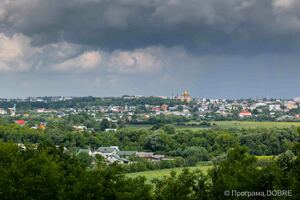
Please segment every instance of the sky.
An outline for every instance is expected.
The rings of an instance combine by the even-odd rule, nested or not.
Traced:
[[[300,95],[300,1],[294,0],[138,0],[0,0],[0,97],[57,96],[120,96],[125,94],[136,95],[159,95],[170,96],[188,89],[193,97],[232,98],[256,98],[267,97],[292,98]]]

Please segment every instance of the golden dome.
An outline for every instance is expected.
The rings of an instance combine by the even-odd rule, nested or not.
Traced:
[[[187,96],[191,96],[190,95],[188,91],[184,91],[182,96],[189,97]]]

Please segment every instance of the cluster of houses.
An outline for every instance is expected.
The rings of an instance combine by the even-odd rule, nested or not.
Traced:
[[[131,158],[136,158],[145,159],[149,161],[155,162],[159,162],[165,160],[175,160],[172,158],[168,158],[164,155],[159,155],[152,152],[148,152],[128,151],[121,151],[118,146],[111,146],[107,147],[98,147],[100,148],[94,150],[88,149],[79,149],[77,150],[76,155],[83,153],[87,154],[92,157],[101,156],[105,159],[106,163],[111,164],[117,162],[115,163],[122,164],[129,164],[133,163],[133,162]],[[26,146],[22,143],[18,143],[17,145],[22,149],[26,150]],[[69,150],[65,147],[64,146],[64,151],[68,151]],[[35,149],[36,147],[37,149],[37,145],[33,145]],[[56,146],[57,148],[60,146]]]
[[[87,153],[88,155],[94,157],[97,155],[101,156],[105,159],[107,163],[112,163],[116,162],[120,164],[131,164],[130,158],[141,158],[146,159],[150,161],[157,162],[164,160],[173,160],[170,158],[166,158],[165,155],[161,155],[155,154],[152,152],[148,152],[128,151],[121,151],[118,146],[112,146],[108,147],[98,147],[100,148],[94,150],[88,149],[80,149],[77,151],[77,155],[83,152]]]
[[[38,114],[46,114],[58,117],[63,117],[67,115],[77,114],[82,112],[87,113],[92,116],[97,120],[102,120],[97,118],[97,115],[101,114],[102,118],[105,118],[115,124],[119,119],[125,119],[129,123],[134,121],[141,122],[148,120],[151,116],[166,115],[184,116],[186,117],[197,116],[201,119],[211,119],[212,116],[221,116],[226,119],[226,117],[245,118],[253,117],[254,118],[262,115],[266,115],[277,120],[293,119],[295,120],[300,119],[299,104],[300,106],[300,98],[288,99],[247,99],[237,100],[223,99],[201,98],[192,98],[188,91],[186,91],[180,96],[178,95],[174,97],[158,97],[156,98],[178,100],[178,104],[174,103],[169,105],[165,103],[160,105],[126,105],[109,105],[89,106],[85,108],[74,108],[52,109],[41,108],[29,111]],[[41,101],[45,102],[54,101],[60,101],[72,99],[71,97],[47,97],[46,99],[40,98],[31,98],[26,101]],[[0,109],[0,115],[4,115],[19,116],[19,114],[16,115],[16,107],[6,109]],[[123,99],[128,100],[142,98],[142,96],[124,96]],[[144,109],[138,109],[142,106]]]
[[[36,129],[45,130],[47,125],[47,122],[40,122],[40,123],[30,127],[32,129]],[[26,125],[27,121],[26,121],[22,119],[17,119],[19,120],[15,120],[15,123],[21,126],[21,127]]]
[[[300,98],[296,98],[292,100],[273,99],[245,100],[214,99],[209,99],[205,98],[199,99],[195,99],[191,102],[189,98],[185,101],[190,103],[174,105],[171,106],[166,104],[158,105],[143,105],[146,111],[142,112],[134,106],[111,106],[103,107],[98,111],[105,115],[109,119],[113,120],[112,116],[122,118],[125,116],[128,121],[136,120],[139,122],[145,121],[153,116],[166,115],[184,116],[186,117],[197,116],[201,119],[211,119],[211,116],[221,116],[226,119],[226,117],[233,117],[243,119],[251,117],[254,118],[264,115],[279,121],[287,119],[296,120],[300,120]],[[134,115],[136,119],[132,119]]]
[[[9,115],[13,117],[16,116],[16,110],[17,112],[16,108],[16,104],[14,104],[14,107],[10,108],[7,109],[7,110],[0,107],[0,115]]]
[[[198,101],[200,115],[204,116],[205,114],[209,114],[213,113],[218,114],[224,117],[232,116],[233,114],[238,113],[238,117],[241,118],[253,117],[254,118],[263,115],[275,118],[278,120],[284,120],[285,118],[294,119],[300,119],[299,107],[300,103],[300,98],[296,98],[292,100],[271,99],[269,100],[265,99],[255,100],[230,100],[222,99],[224,100],[214,99],[203,99],[200,101]]]

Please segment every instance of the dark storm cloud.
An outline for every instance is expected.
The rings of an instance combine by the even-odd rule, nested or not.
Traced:
[[[64,40],[69,42],[100,47],[112,50],[117,49],[132,49],[155,45],[174,46],[183,46],[188,50],[204,53],[244,53],[269,52],[291,52],[300,50],[300,24],[299,15],[300,2],[291,0],[167,0],[50,0],[5,0],[0,5],[0,17],[1,27],[25,34],[33,38],[33,43],[37,45]]]

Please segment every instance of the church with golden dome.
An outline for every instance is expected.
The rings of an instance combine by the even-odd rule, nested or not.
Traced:
[[[188,91],[184,91],[181,96],[177,96],[177,98],[175,99],[180,100],[184,102],[187,102],[188,103],[192,101],[192,98],[189,92]]]

